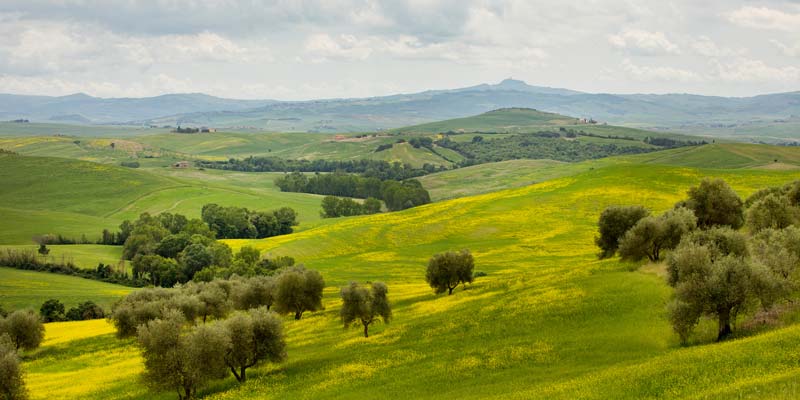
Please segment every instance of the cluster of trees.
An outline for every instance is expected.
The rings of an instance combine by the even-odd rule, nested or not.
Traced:
[[[173,288],[149,288],[133,292],[116,304],[110,318],[120,338],[136,337],[144,359],[145,369],[144,378],[148,385],[157,390],[176,390],[180,399],[196,399],[197,391],[212,381],[232,374],[240,383],[246,381],[248,369],[264,362],[280,362],[286,359],[286,339],[280,314],[290,314],[299,320],[305,312],[322,310],[322,294],[325,284],[321,275],[316,271],[297,266],[282,269],[278,275],[246,278],[235,276],[230,279],[218,279],[208,282],[193,282]],[[380,320],[388,324],[392,317],[387,286],[380,282],[361,284],[352,282],[340,290],[342,305],[340,317],[344,327],[362,326],[365,337],[369,337],[369,327]]]
[[[77,321],[95,319],[101,319],[105,317],[105,311],[98,305],[91,301],[86,301],[65,311],[65,306],[58,299],[49,299],[43,303],[40,309],[40,316],[43,322],[73,321]]]
[[[670,250],[666,260],[669,285],[675,288],[674,297],[668,307],[670,322],[684,344],[688,341],[695,327],[703,317],[716,319],[718,327],[717,340],[723,340],[731,334],[737,317],[758,309],[767,309],[780,302],[790,301],[800,288],[800,229],[796,225],[800,211],[800,181],[783,186],[763,189],[743,201],[727,183],[720,179],[704,179],[701,183],[687,191],[687,198],[660,216],[652,216],[642,207],[609,207],[601,215],[596,243],[601,249],[600,257],[611,257],[618,251],[623,259],[636,260],[647,258],[653,261],[664,260],[663,251]],[[747,225],[750,234],[738,230]]]
[[[217,238],[231,239],[238,238],[264,238],[292,233],[294,226],[298,225],[297,214],[292,208],[285,207],[269,212],[259,212],[237,207],[225,207],[214,204],[205,204],[202,209],[202,219],[216,234]]]
[[[374,177],[367,177],[339,172],[331,174],[318,174],[309,176],[300,172],[293,172],[275,180],[275,184],[284,192],[296,192],[358,198],[374,198],[384,201],[390,211],[400,210],[430,203],[430,196],[418,180],[408,179],[403,181],[389,180],[384,180]]]
[[[18,310],[8,314],[0,307],[0,398],[11,400],[20,400],[27,399],[28,395],[24,380],[24,375],[21,364],[20,354],[23,350],[28,351],[39,347],[44,338],[44,325],[33,310]]]
[[[365,159],[353,160],[292,160],[269,157],[249,157],[241,160],[233,159],[226,161],[197,161],[197,166],[205,168],[231,170],[248,172],[341,172],[359,174],[365,177],[372,177],[384,180],[402,180],[421,176],[429,173],[426,169],[416,168],[406,163],[395,162],[391,163],[386,161]]]
[[[359,203],[349,198],[340,198],[333,196],[325,196],[322,201],[322,209],[321,216],[324,218],[333,218],[347,216],[375,214],[380,212],[382,206],[380,200],[370,197],[364,200],[363,203]]]
[[[184,314],[178,310],[168,310],[161,316],[148,322],[137,329],[137,338],[142,351],[145,368],[145,379],[149,386],[158,389],[178,391],[179,399],[195,399],[198,390],[214,379],[222,379],[231,372],[239,382],[245,382],[247,369],[263,362],[280,362],[286,358],[285,343],[282,321],[273,313],[261,307],[245,312],[240,312],[226,320],[208,324],[188,326]]]
[[[245,276],[267,273],[279,266],[293,265],[294,259],[260,260],[260,254],[256,250],[254,260],[251,248],[245,248],[235,255],[227,245],[216,241],[216,237],[229,238],[259,238],[265,235],[290,233],[296,223],[296,213],[287,207],[273,212],[252,212],[244,208],[226,207],[211,204],[203,207],[202,219],[188,219],[180,214],[162,213],[156,217],[144,212],[135,222],[125,221],[120,225],[120,231],[116,233],[105,231],[103,237],[108,244],[123,242],[123,258],[131,260],[132,272],[131,281],[139,285],[146,284],[166,287],[196,279],[209,280],[219,276],[230,276],[234,274]],[[110,268],[100,265],[96,274],[110,274]]]
[[[70,261],[65,259],[59,261],[51,260],[47,258],[38,256],[36,251],[28,249],[3,249],[0,253],[0,265],[11,268],[34,271],[55,273],[74,276],[106,282],[135,287],[139,287],[143,286],[147,283],[137,279],[132,279],[127,273],[120,271],[116,271],[113,267],[100,263],[96,269],[85,269],[79,268]]]
[[[246,380],[247,369],[265,361],[278,362],[286,358],[285,343],[282,322],[277,314],[293,314],[295,319],[300,319],[304,313],[322,309],[322,292],[325,284],[321,275],[316,271],[297,266],[283,269],[280,274],[274,276],[236,277],[226,280],[217,279],[210,282],[193,282],[171,289],[160,288],[144,289],[132,293],[115,305],[111,317],[120,338],[137,336],[145,360],[146,380],[153,388],[177,390],[181,399],[190,399],[196,397],[197,389],[214,379],[222,378],[231,372],[240,383]]]
[[[558,132],[533,132],[500,137],[489,140],[481,140],[469,142],[460,142],[452,140],[449,137],[436,141],[436,145],[453,150],[461,154],[465,159],[459,163],[459,166],[465,166],[516,159],[549,159],[572,162],[618,155],[648,152],[654,150],[633,144],[624,146],[614,143],[604,144],[565,140],[561,139]]]
[[[643,140],[646,143],[664,148],[675,148],[689,146],[695,146],[708,144],[708,142],[704,140],[702,141],[685,141],[667,138],[647,137]]]
[[[286,268],[274,276],[234,277],[227,279],[215,279],[209,282],[190,282],[173,289],[163,288],[152,288],[135,291],[113,306],[111,317],[120,338],[134,335],[138,327],[164,315],[171,310],[180,311],[187,322],[192,323],[198,320],[206,322],[210,319],[223,319],[235,310],[245,310],[261,307],[283,314],[291,314],[299,320],[305,312],[312,312],[322,309],[322,291],[324,287],[324,280],[318,271],[307,269],[301,265]]]

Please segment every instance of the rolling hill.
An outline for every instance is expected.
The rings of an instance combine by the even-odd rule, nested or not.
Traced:
[[[125,219],[136,219],[141,212],[157,213],[166,211],[180,213],[192,218],[199,217],[202,206],[208,203],[242,206],[257,210],[268,210],[288,206],[298,211],[301,226],[319,221],[319,207],[321,196],[298,193],[282,193],[272,182],[278,173],[252,174],[221,171],[202,171],[195,169],[176,169],[161,167],[145,170],[131,169],[112,165],[52,157],[37,157],[0,154],[0,183],[4,189],[0,194],[0,244],[30,244],[33,236],[49,233],[62,234],[71,238],[79,238],[84,234],[90,242],[96,240],[103,229],[114,229]]]
[[[713,170],[613,160],[606,165],[524,187],[439,202],[400,212],[342,219],[287,236],[251,241],[226,241],[234,247],[252,245],[272,254],[289,255],[322,272],[327,284],[323,310],[297,321],[286,319],[289,358],[287,363],[256,368],[246,383],[238,386],[231,378],[216,382],[200,394],[212,399],[297,398],[331,399],[373,397],[377,387],[386,399],[441,397],[442,390],[459,398],[625,398],[731,398],[793,398],[800,392],[795,383],[800,374],[795,354],[800,348],[797,324],[765,332],[740,330],[741,338],[721,344],[707,344],[717,335],[712,321],[703,322],[691,347],[681,348],[663,313],[671,292],[656,267],[638,268],[614,259],[598,261],[593,241],[596,219],[604,207],[611,204],[643,204],[658,213],[684,197],[686,189],[706,176],[722,176],[744,197],[762,187],[799,178],[800,172],[751,169]],[[47,328],[55,339],[25,361],[33,397],[168,398],[172,393],[150,394],[138,381],[142,364],[132,340],[117,341],[109,329],[87,323]],[[390,324],[377,326],[367,340],[354,331],[341,329],[338,288],[351,280],[387,282],[395,316]],[[424,282],[425,263],[432,253],[469,248],[476,257],[476,270],[488,274],[450,296],[436,296]],[[81,385],[63,384],[82,376]]]

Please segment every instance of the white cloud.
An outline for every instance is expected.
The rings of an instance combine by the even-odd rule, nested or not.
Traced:
[[[728,19],[733,23],[745,27],[761,29],[779,30],[789,32],[800,32],[800,13],[793,13],[765,7],[744,6],[728,14]]]
[[[725,81],[745,83],[758,82],[775,82],[791,84],[800,84],[800,68],[793,66],[786,66],[782,67],[770,66],[763,61],[743,58],[740,58],[730,62],[724,63],[717,61],[711,61],[714,71],[715,78]]]
[[[615,47],[629,52],[633,54],[649,55],[666,54],[678,54],[680,51],[678,46],[667,39],[664,33],[660,32],[652,32],[635,29],[628,29],[617,34],[608,36],[608,40],[611,45]]]
[[[336,36],[332,36],[328,34],[314,34],[307,38],[304,46],[306,53],[310,54],[312,62],[321,62],[333,60],[364,60],[368,58],[373,51],[372,46],[368,40],[362,40],[357,38],[353,35],[344,34]]]
[[[694,72],[687,70],[678,68],[662,66],[646,66],[634,64],[631,60],[625,59],[622,63],[622,70],[626,72],[628,76],[636,80],[643,81],[694,82],[702,80],[702,77]]]
[[[781,50],[782,54],[789,57],[800,57],[800,41],[792,45],[787,45],[780,41],[775,39],[771,39],[770,42]]]
[[[691,47],[694,52],[699,55],[709,57],[727,57],[744,54],[747,51],[743,49],[735,49],[720,46],[707,36],[700,36],[691,43]]]

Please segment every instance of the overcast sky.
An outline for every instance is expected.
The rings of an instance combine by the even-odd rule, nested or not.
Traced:
[[[651,93],[681,92],[733,96],[800,90],[800,0],[759,2],[730,0],[670,1],[407,0],[403,1],[344,0],[292,1],[270,0],[1,0],[0,5],[0,93],[61,95],[82,92],[101,97],[146,96],[179,92],[201,92],[224,97],[243,98],[304,99],[384,95],[494,83],[511,76],[534,85],[569,88],[588,92]]]

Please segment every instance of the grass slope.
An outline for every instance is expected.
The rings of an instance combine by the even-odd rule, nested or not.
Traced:
[[[392,130],[397,133],[435,133],[451,131],[457,132],[490,131],[515,131],[528,128],[532,126],[557,125],[572,125],[578,122],[576,118],[525,108],[505,108],[484,113],[479,115],[411,126]]]
[[[729,169],[750,168],[777,169],[800,169],[800,147],[790,147],[737,143],[720,143],[701,146],[681,148],[660,152],[631,156],[631,160],[649,163],[679,166]]]
[[[133,169],[61,158],[0,155],[0,185],[4,188],[0,195],[0,244],[30,244],[32,236],[51,233],[77,238],[85,234],[89,240],[96,240],[103,229],[115,229],[123,219],[136,219],[141,212],[159,213],[167,211],[184,214],[190,217],[199,217],[202,206],[211,202],[230,206],[235,205],[257,210],[268,210],[289,206],[299,212],[299,220],[306,225],[317,223],[320,219],[319,215],[321,196],[296,193],[282,193],[273,183],[277,173],[241,173],[225,171],[178,170],[166,167]]]
[[[797,326],[718,345],[706,345],[680,349],[663,312],[671,291],[660,276],[644,270],[631,272],[631,267],[616,260],[597,261],[593,240],[597,215],[609,204],[644,204],[657,212],[668,208],[684,196],[686,189],[708,175],[725,177],[743,197],[761,187],[797,179],[800,174],[789,171],[738,170],[724,171],[632,163],[622,160],[611,165],[525,187],[445,201],[395,213],[343,219],[287,236],[255,241],[229,241],[235,248],[248,243],[270,253],[291,255],[312,268],[319,269],[326,279],[325,310],[296,321],[286,318],[289,360],[281,365],[256,368],[247,383],[238,387],[231,378],[215,384],[202,394],[215,399],[296,398],[333,399],[374,397],[377,387],[386,399],[450,397],[461,398],[688,398],[701,391],[704,397],[727,398],[765,393],[796,398],[800,366],[795,355],[800,349]],[[144,391],[137,378],[141,365],[130,341],[115,341],[110,334],[80,335],[81,325],[74,326],[71,342],[47,346],[26,363],[33,398],[59,397],[148,398],[158,397]],[[361,338],[357,329],[343,330],[339,322],[338,288],[351,280],[388,282],[395,318],[391,324],[375,326],[369,339]],[[460,287],[453,296],[435,296],[424,283],[425,263],[433,252],[470,248],[476,257],[476,270],[489,273],[464,290]],[[59,387],[65,376],[63,371],[87,377],[80,385]],[[111,382],[104,375],[112,365],[122,372]],[[712,340],[713,330],[701,330],[701,340]]]
[[[0,267],[0,303],[7,309],[31,308],[38,311],[43,302],[49,299],[58,299],[68,308],[88,300],[92,300],[107,310],[117,300],[132,290],[128,287],[76,277],[57,274],[29,271]]]
[[[88,244],[82,245],[48,245],[47,247],[50,251],[46,259],[51,262],[71,262],[81,269],[95,269],[100,262],[107,265],[117,266],[123,261],[123,266],[128,264],[122,260],[122,246],[115,246]],[[0,246],[0,252],[6,249],[17,250],[24,250],[36,252],[38,249],[38,245],[14,245],[12,246]]]

